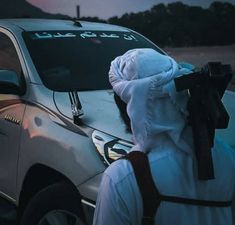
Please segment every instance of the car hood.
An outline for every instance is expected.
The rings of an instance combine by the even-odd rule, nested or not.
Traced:
[[[126,131],[126,127],[121,118],[120,117],[119,111],[114,101],[113,92],[112,90],[99,90],[97,91],[88,91],[78,92],[79,99],[81,103],[83,112],[84,113],[81,117],[83,123],[88,126],[105,133],[129,142],[133,141],[132,140],[132,135]],[[70,101],[68,93],[56,92],[54,94],[54,101],[57,108],[60,113],[65,116],[71,119],[73,118],[72,113]]]
[[[118,138],[128,141],[132,142],[132,135],[126,131],[126,127],[120,117],[118,109],[114,101],[113,94],[113,90],[102,90],[100,91],[89,91],[79,92],[79,98],[81,102],[84,113],[85,114],[81,117],[84,124],[95,129]],[[233,136],[235,129],[235,110],[233,102],[234,102],[235,96],[234,92],[226,91],[224,96],[223,101],[229,113],[230,117],[229,127],[226,129],[216,130],[217,135],[229,144],[235,149],[235,140]],[[54,97],[54,101],[59,112],[63,115],[72,119],[72,113],[71,106],[68,93],[55,92]]]

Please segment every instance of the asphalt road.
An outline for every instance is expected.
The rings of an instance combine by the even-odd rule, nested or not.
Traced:
[[[9,204],[9,202],[3,198],[0,197],[0,225],[16,225],[16,223],[14,221],[16,217],[16,211],[15,207],[11,204]]]
[[[10,212],[11,213],[8,213],[9,209],[8,211],[8,205],[7,207],[4,203],[3,205],[0,199],[0,225],[17,225],[15,221],[16,221],[16,212],[15,210]],[[8,219],[5,218],[7,217]]]
[[[196,67],[200,67],[204,66],[207,62],[221,62],[224,64],[229,64],[232,66],[232,70],[233,70],[235,74],[235,45],[230,45],[232,46],[224,46],[202,47],[195,47],[173,48],[165,48],[164,50],[172,57],[178,62],[187,62],[192,64],[196,66]],[[230,90],[235,91],[235,77],[234,75],[233,79],[228,88]]]
[[[0,225],[18,225],[14,222],[10,222],[4,221],[0,221]]]
[[[174,48],[164,48],[165,51],[179,62],[181,61],[185,61],[193,64],[197,66],[202,66],[211,61],[219,61],[226,64],[230,64],[232,67],[234,72],[235,70],[235,45],[230,45],[232,46],[224,46],[204,47],[194,47]]]

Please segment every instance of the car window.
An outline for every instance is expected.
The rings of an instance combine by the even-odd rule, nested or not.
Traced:
[[[3,70],[10,70],[15,71],[20,77],[22,71],[20,62],[15,48],[14,45],[9,37],[5,34],[1,32],[0,33],[0,69]]]
[[[126,52],[127,50],[137,48],[152,48],[164,54],[162,51],[149,41],[137,34],[131,32],[103,31],[60,31],[54,32],[48,31],[40,32],[34,31],[36,32],[24,32],[23,36],[32,59],[44,85],[50,89],[57,91],[76,90],[94,90],[109,89],[110,85],[108,79],[108,73],[111,61],[116,57]]]

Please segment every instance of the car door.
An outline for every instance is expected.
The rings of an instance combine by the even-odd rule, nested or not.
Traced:
[[[8,94],[4,94],[3,88],[0,84],[0,196],[7,198],[13,201],[15,200],[16,188],[17,166],[19,150],[21,130],[21,123],[24,113],[25,107],[25,103],[22,101],[20,96],[15,94],[11,94],[11,88]],[[0,28],[0,72],[5,73],[5,71],[14,71],[17,75],[19,79],[24,80],[23,75],[21,64],[15,47],[17,42],[13,43],[13,38],[7,31],[6,33]]]

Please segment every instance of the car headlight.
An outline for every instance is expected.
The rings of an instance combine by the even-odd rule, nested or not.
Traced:
[[[133,146],[132,144],[126,141],[119,139],[115,137],[96,130],[92,132],[92,140],[97,150],[104,160],[105,163],[110,164],[114,161],[126,155],[130,150]]]

